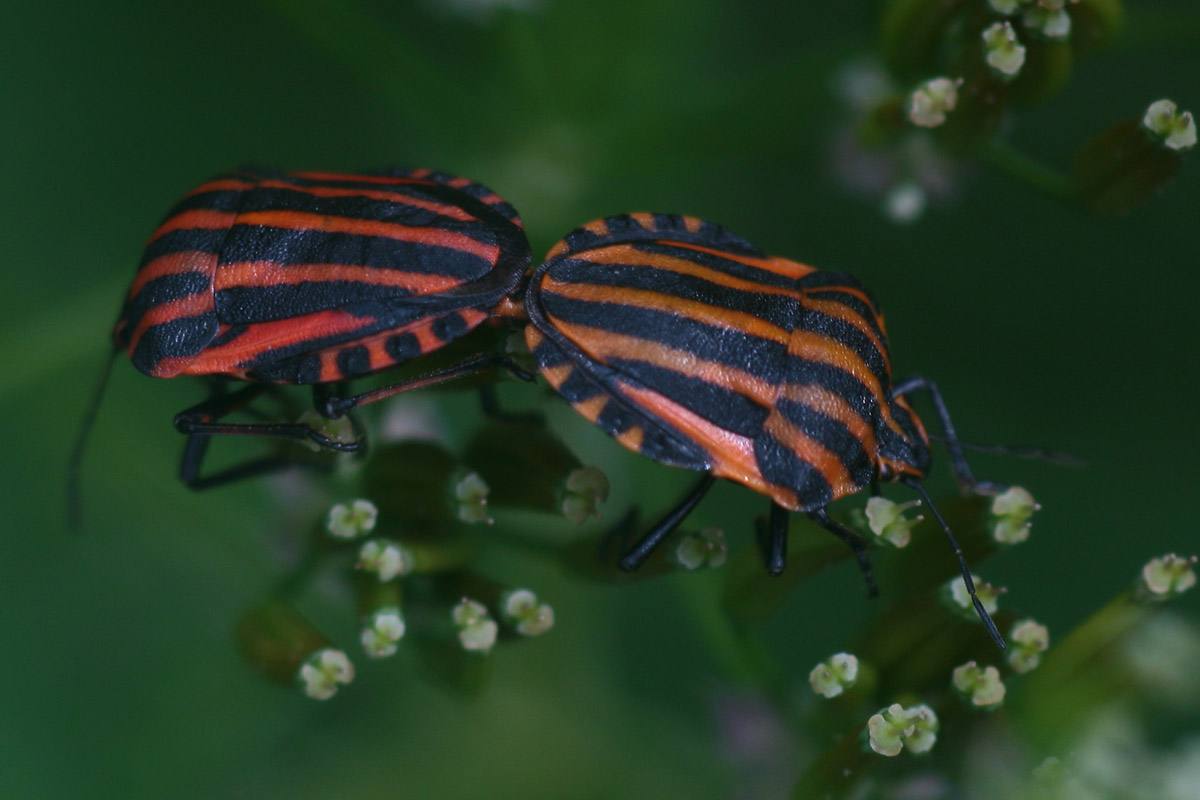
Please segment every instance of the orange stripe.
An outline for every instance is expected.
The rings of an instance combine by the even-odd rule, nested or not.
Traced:
[[[415,170],[409,177],[385,176],[375,176],[326,172],[296,172],[287,175],[303,179],[318,181],[349,181],[367,183],[392,184],[405,184],[420,183],[429,184],[429,181],[417,176]]]
[[[572,405],[576,411],[590,422],[595,423],[603,409],[609,403],[609,399],[604,393],[582,401]]]
[[[248,328],[244,334],[223,346],[205,349],[185,370],[186,374],[245,374],[240,368],[241,364],[268,350],[322,337],[342,335],[358,330],[371,321],[367,319],[359,318],[342,311],[333,310],[319,312],[295,318],[256,323]]]
[[[633,244],[621,244],[602,248],[579,255],[590,263],[601,265],[626,265],[658,269],[699,278],[727,288],[765,294],[780,295],[800,300],[804,297],[800,291],[749,280],[740,279],[715,269],[685,258],[639,251]],[[734,260],[754,266],[744,259],[734,258]]]
[[[880,340],[866,320],[862,316],[845,304],[834,300],[821,300],[805,297],[804,302],[805,306],[826,315],[834,317],[855,326],[867,337],[879,352],[887,369],[887,375],[891,373],[890,361],[886,344]],[[876,318],[881,330],[883,330],[882,319]],[[830,290],[823,286],[821,291]]]
[[[843,397],[818,384],[806,384],[788,383],[781,387],[780,396],[807,406],[830,418],[842,423],[861,443],[864,450],[873,461],[877,460],[877,446],[874,429]]]
[[[499,248],[495,245],[482,243],[462,234],[421,226],[415,226],[301,212],[287,211],[261,211],[237,215],[236,224],[258,225],[293,230],[316,230],[324,232],[381,237],[442,247],[478,256],[494,264],[498,258]]]
[[[752,439],[735,434],[716,425],[656,392],[618,380],[617,387],[634,405],[650,412],[674,427],[686,437],[698,444],[707,452],[711,463],[710,472],[715,476],[736,481],[772,498],[778,503],[789,508],[796,508],[794,493],[781,487],[774,487],[764,479],[758,467]]]
[[[763,429],[792,451],[799,460],[817,469],[831,487],[834,500],[855,492],[862,488],[854,482],[845,466],[836,454],[798,428],[776,411],[769,416]],[[788,510],[798,510],[799,503]]]
[[[461,285],[463,281],[455,277],[435,274],[411,273],[401,271],[339,264],[297,264],[281,265],[274,262],[239,262],[219,265],[214,289],[222,290],[234,287],[267,287],[286,284],[291,285],[307,282],[318,283],[333,281],[345,281],[393,287],[419,295],[433,294]]]
[[[636,425],[616,436],[617,441],[624,446],[634,452],[640,453],[644,442],[644,431],[642,427]]]
[[[162,276],[194,271],[211,275],[215,272],[217,256],[203,251],[185,251],[162,256],[149,262],[139,270],[135,277],[128,296],[131,299],[136,296],[145,284],[149,281]]]
[[[389,191],[335,187],[315,187],[299,186],[285,181],[265,180],[259,183],[259,187],[285,189],[304,193],[319,197],[363,197],[412,206],[467,222],[476,218],[463,209],[456,206],[399,194]]]
[[[569,377],[574,368],[570,363],[548,368],[539,368],[539,370],[551,386],[558,390]]]
[[[131,355],[147,329],[153,325],[169,322],[181,318],[195,316],[214,311],[214,299],[211,290],[200,293],[189,295],[155,306],[145,313],[130,336],[128,351]]]
[[[559,282],[546,274],[543,278],[540,289],[565,297],[590,302],[612,303],[662,311],[697,322],[727,329],[734,330],[786,345],[790,337],[788,332],[753,315],[729,310],[661,293],[655,291]],[[562,322],[555,320],[556,328]]]
[[[629,213],[629,217],[647,231],[651,231],[655,230],[654,214],[643,212]]]
[[[208,192],[239,190],[245,190],[253,187],[255,183],[253,180],[247,179],[223,178],[203,184],[190,191],[184,196],[185,198]]]
[[[787,259],[771,256],[761,258],[731,253],[724,250],[715,249],[685,242],[672,241],[664,237],[670,243],[677,246],[717,256],[735,261],[789,278],[798,279],[817,271],[815,268]]]
[[[690,352],[669,347],[650,339],[642,339],[556,320],[555,327],[593,359],[605,363],[615,358],[637,360],[668,369],[685,376],[698,379],[745,396],[768,408],[774,404],[778,387],[751,374],[727,365],[698,358]]]
[[[174,216],[164,222],[149,238],[148,243],[171,231],[186,229],[220,230],[228,228],[233,224],[236,214],[232,212],[217,211],[208,209],[193,209]]]

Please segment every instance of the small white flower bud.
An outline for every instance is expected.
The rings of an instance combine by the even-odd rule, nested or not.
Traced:
[[[352,540],[370,533],[375,528],[378,512],[377,508],[371,501],[364,499],[356,499],[348,505],[336,504],[329,511],[326,527],[332,537],[343,540]]]
[[[847,689],[853,686],[857,679],[859,668],[859,661],[854,655],[846,653],[838,653],[813,668],[809,675],[809,681],[815,693],[830,698],[840,695]]]
[[[1025,61],[1026,49],[1019,41],[1011,24],[1007,21],[994,23],[982,32],[985,49],[985,59],[989,65],[1003,76],[1011,78],[1018,74]]]
[[[297,682],[304,693],[312,699],[327,700],[335,695],[340,685],[349,684],[355,676],[354,667],[344,652],[329,647],[313,653],[301,666],[297,675]]]

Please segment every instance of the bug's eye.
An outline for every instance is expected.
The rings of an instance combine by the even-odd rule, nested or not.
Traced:
[[[892,471],[890,467],[881,463],[878,470],[880,481],[888,481],[892,479]]]

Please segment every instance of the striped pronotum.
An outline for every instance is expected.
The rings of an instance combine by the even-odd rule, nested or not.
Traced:
[[[376,371],[434,350],[481,324],[496,304],[514,290],[529,262],[528,246],[515,209],[482,185],[425,169],[361,175],[247,169],[230,172],[191,191],[168,215],[150,239],[113,336],[141,372],[158,377],[218,374],[251,381],[310,384],[331,382]]]

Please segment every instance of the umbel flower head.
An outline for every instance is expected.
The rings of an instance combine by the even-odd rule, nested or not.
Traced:
[[[1037,667],[1043,653],[1049,648],[1049,634],[1047,628],[1031,619],[1025,619],[1014,625],[1010,634],[1011,648],[1008,654],[1008,663],[1016,673],[1026,673]]]
[[[975,707],[993,709],[999,706],[1005,697],[1006,689],[1000,678],[999,671],[995,666],[980,667],[975,661],[970,661],[954,669],[952,676],[952,684],[958,692]]]
[[[894,704],[881,710],[869,719],[865,732],[866,742],[872,751],[885,756],[897,756],[906,746],[913,754],[921,754],[929,751],[934,745],[939,727],[938,719],[932,708],[924,704],[906,708],[899,704]]]
[[[813,668],[809,675],[809,682],[814,692],[827,698],[832,698],[840,695],[855,684],[859,670],[859,661],[854,655],[847,653],[838,653]]]
[[[344,652],[330,647],[313,653],[301,666],[297,674],[297,682],[303,692],[312,699],[325,700],[332,698],[336,693],[340,685],[350,684],[355,675],[354,667]]]
[[[1196,585],[1197,579],[1194,567],[1197,562],[1197,556],[1181,557],[1173,553],[1148,561],[1141,571],[1139,582],[1139,593],[1143,598],[1156,602],[1165,601],[1186,592]]]

